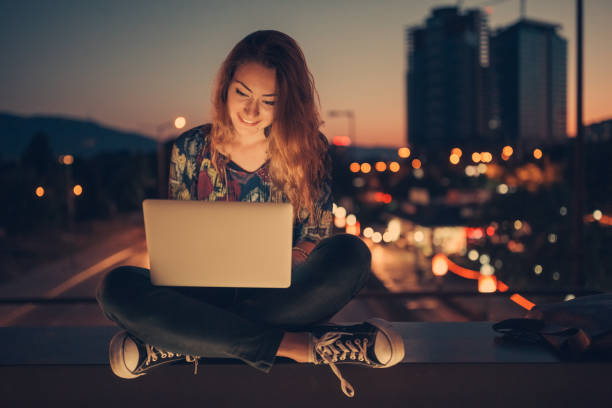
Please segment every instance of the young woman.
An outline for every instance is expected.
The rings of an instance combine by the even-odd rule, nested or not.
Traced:
[[[148,270],[129,266],[117,268],[108,274],[98,289],[97,298],[105,314],[125,330],[115,335],[110,344],[110,363],[115,374],[124,378],[134,378],[159,365],[183,359],[197,364],[200,358],[223,357],[237,358],[258,369],[268,373],[277,355],[298,361],[329,365],[340,380],[343,391],[351,397],[354,389],[341,375],[335,364],[349,362],[375,367],[388,367],[402,360],[404,353],[402,337],[385,321],[375,318],[359,325],[343,326],[321,325],[345,305],[364,285],[369,273],[371,256],[367,247],[359,238],[349,235],[331,236],[332,208],[327,140],[320,134],[316,90],[301,49],[291,37],[276,31],[257,31],[242,39],[229,54],[220,69],[213,98],[213,122],[187,131],[178,138],[173,146],[170,167],[169,195],[171,199],[190,200],[270,202],[291,202],[295,213],[292,258],[292,286],[287,289],[182,288],[151,286]]]

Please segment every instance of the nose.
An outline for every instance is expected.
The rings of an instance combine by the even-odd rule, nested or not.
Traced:
[[[259,105],[255,100],[251,99],[249,99],[246,103],[244,109],[245,115],[249,118],[256,118],[259,114]]]

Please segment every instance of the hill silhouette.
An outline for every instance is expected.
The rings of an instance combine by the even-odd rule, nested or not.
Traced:
[[[19,158],[33,137],[37,133],[44,133],[48,138],[49,143],[54,154],[70,154],[82,157],[90,157],[105,152],[127,151],[134,152],[153,152],[156,148],[156,140],[138,133],[122,131],[101,125],[93,121],[51,116],[32,116],[26,117],[0,112],[0,154],[3,160],[13,160]]]

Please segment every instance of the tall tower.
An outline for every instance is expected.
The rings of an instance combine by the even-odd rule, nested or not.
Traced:
[[[407,28],[408,69],[406,81],[407,87],[407,135],[409,144],[416,147],[476,144],[489,140],[491,134],[489,125],[494,105],[491,99],[491,93],[489,63],[489,31],[486,15],[477,9],[460,12],[457,7],[443,7],[433,9],[424,26]]]
[[[492,58],[496,79],[500,120],[500,132],[505,142],[529,146],[559,142],[566,138],[566,111],[567,41],[557,34],[558,25],[526,19],[522,19],[516,23],[495,33],[491,40]]]

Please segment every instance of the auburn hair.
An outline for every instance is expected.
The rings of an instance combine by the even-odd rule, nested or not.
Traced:
[[[303,53],[298,44],[286,34],[272,30],[263,30],[249,34],[234,46],[220,67],[212,97],[213,114],[211,136],[212,162],[218,172],[224,177],[228,158],[222,159],[218,148],[233,140],[235,133],[227,107],[228,89],[238,68],[244,63],[257,62],[268,68],[276,69],[276,99],[272,124],[264,130],[268,140],[269,167],[272,186],[272,201],[280,201],[283,192],[292,204],[295,218],[302,219],[309,214],[319,220],[320,214],[315,204],[322,195],[325,178],[329,176],[329,164],[327,156],[327,140],[319,133],[320,117],[318,108],[319,100],[312,75],[308,69]]]

